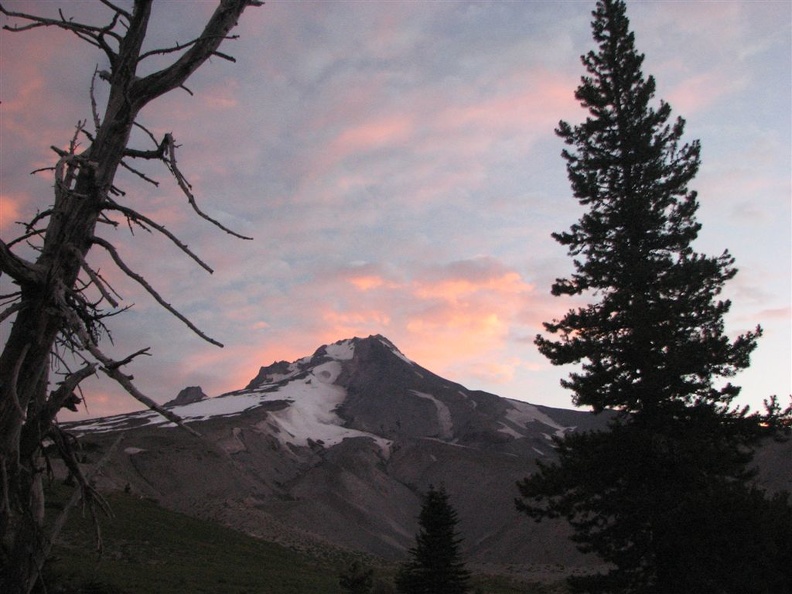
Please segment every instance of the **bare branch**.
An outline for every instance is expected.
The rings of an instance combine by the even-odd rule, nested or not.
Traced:
[[[17,360],[15,361],[11,376],[8,381],[7,393],[17,413],[21,419],[26,419],[26,413],[20,402],[18,393],[16,388],[20,371],[31,345],[27,344],[23,348]]]
[[[5,319],[9,317],[22,308],[22,302],[14,303],[0,313],[0,322],[4,321]]]
[[[116,210],[120,212],[130,219],[147,224],[168,238],[181,250],[208,272],[213,273],[213,269],[189,249],[188,245],[183,243],[178,237],[169,231],[163,226],[158,224],[149,218],[128,207],[113,203],[106,208],[112,210]]]
[[[165,136],[168,138],[168,144],[166,160],[166,164],[176,180],[183,193],[184,193],[193,209],[198,215],[227,233],[238,238],[252,241],[252,237],[244,236],[227,228],[218,221],[203,212],[198,206],[192,191],[192,187],[178,168],[176,160],[176,148],[172,136],[169,134]]]
[[[114,361],[107,367],[110,369],[117,369],[132,362],[136,357],[143,355],[150,356],[150,347],[145,347],[128,356],[122,360],[118,361]]]
[[[32,229],[32,227],[37,221],[35,220],[25,224],[29,231],[7,243],[7,247],[10,248],[16,244],[27,240],[35,236],[41,235],[45,233],[45,229]],[[40,219],[51,214],[51,211],[45,211],[45,213],[42,213]]]
[[[164,55],[184,50],[198,42],[201,39],[199,38],[183,44],[176,43],[173,47],[151,50],[140,55],[138,59],[138,63],[154,55]]]
[[[183,85],[193,72],[199,68],[205,61],[215,54],[222,41],[228,38],[229,32],[233,29],[242,13],[248,5],[259,6],[264,4],[257,0],[221,0],[217,8],[208,22],[201,35],[175,62],[168,67],[134,82],[131,91],[133,101],[138,102],[142,105],[167,92]]]
[[[60,410],[72,395],[82,381],[96,372],[96,363],[88,363],[74,373],[69,373],[56,389],[52,391],[46,403],[45,408],[39,415],[38,423],[42,427],[47,427],[53,421]]]
[[[236,59],[233,57],[224,53],[217,51],[215,51],[212,55],[231,62],[236,63]],[[235,39],[238,37],[236,36],[231,36],[233,37],[229,37],[229,39]]]
[[[103,366],[102,371],[117,382],[131,395],[140,402],[194,436],[201,437],[200,433],[185,424],[183,420],[177,415],[166,409],[141,392],[135,387],[130,378],[116,369],[107,366]],[[99,350],[95,346],[90,349],[93,355],[98,358],[98,355],[103,356]],[[112,360],[108,361],[112,364]]]
[[[107,6],[113,10],[116,14],[124,17],[129,20],[131,18],[131,14],[123,9],[114,4],[108,0],[100,0],[101,3]]]
[[[222,348],[224,345],[208,336],[195,326],[192,322],[163,299],[159,294],[143,277],[131,270],[121,258],[113,245],[101,238],[97,237],[93,237],[92,242],[106,249],[115,263],[125,274],[140,284],[156,301],[173,315],[179,319],[199,336],[208,342]]]
[[[140,171],[134,168],[124,161],[123,160],[119,162],[120,166],[129,171],[140,178],[156,187],[159,187],[159,182],[149,177]]]
[[[157,148],[153,150],[139,150],[126,148],[124,152],[124,157],[140,158],[150,160],[164,160],[164,159],[169,141],[169,134],[166,134],[162,141],[158,145],[150,132],[144,126],[138,126],[151,136],[151,138]]]
[[[120,305],[111,294],[99,274],[92,269],[87,263],[81,251],[72,246],[71,249],[73,254],[79,259],[82,269],[84,270],[103,297],[112,307],[117,307]]]
[[[121,12],[116,10],[110,23],[104,27],[98,27],[68,19],[59,10],[60,20],[52,19],[21,12],[9,11],[0,4],[0,13],[12,18],[28,21],[27,25],[4,25],[2,29],[14,32],[22,32],[43,27],[56,27],[73,33],[84,41],[103,50],[110,60],[111,64],[115,62],[116,54],[104,39],[106,35],[120,43],[122,37],[113,31],[116,25]]]
[[[131,395],[137,400],[193,435],[200,437],[198,432],[184,424],[183,420],[176,414],[166,409],[138,390],[132,382],[132,378],[121,372],[118,368],[131,360],[136,356],[144,353],[149,349],[144,349],[119,362],[105,355],[91,338],[88,331],[77,315],[64,303],[61,308],[64,315],[68,320],[73,332],[77,334],[81,341],[84,348],[102,365],[101,370],[118,383]]]
[[[125,435],[122,431],[104,455],[87,476],[83,475],[82,471],[76,463],[69,465],[76,467],[76,477],[81,488],[73,492],[69,500],[53,524],[41,555],[44,559],[48,558],[53,544],[57,539],[66,523],[69,513],[81,499],[89,501],[95,500],[100,502],[104,501],[91,486],[91,480],[109,460],[123,439]],[[53,438],[65,460],[74,460],[74,454],[69,455],[62,430],[55,427],[51,433]],[[97,545],[101,546],[101,535],[99,523],[94,522]],[[108,511],[107,505],[103,505],[104,511]]]
[[[27,261],[13,253],[2,239],[0,239],[0,276],[4,272],[21,285],[39,284],[43,282],[43,274],[39,266],[33,263]]]
[[[91,108],[95,130],[99,130],[101,123],[101,119],[99,115],[95,94],[95,84],[96,78],[99,73],[98,71],[98,67],[96,67],[93,75],[91,81],[89,93],[91,105]]]
[[[160,145],[156,139],[155,135],[145,126],[136,121],[132,124],[138,128],[148,136],[151,140],[153,145],[158,146]],[[165,140],[161,141],[162,142]]]

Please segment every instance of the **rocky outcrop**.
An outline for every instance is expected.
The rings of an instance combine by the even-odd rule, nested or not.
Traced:
[[[205,394],[200,386],[190,386],[181,390],[175,399],[169,401],[164,404],[165,407],[169,407],[182,406],[204,400],[209,397]]]

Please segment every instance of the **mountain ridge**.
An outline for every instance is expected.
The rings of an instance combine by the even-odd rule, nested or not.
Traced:
[[[559,572],[586,571],[595,561],[579,553],[568,539],[568,527],[561,521],[534,522],[515,511],[516,482],[534,471],[538,460],[553,460],[553,438],[574,430],[603,428],[609,415],[539,406],[468,388],[434,374],[408,358],[386,337],[375,335],[337,341],[293,362],[277,361],[262,367],[243,389],[182,404],[174,402],[170,409],[203,436],[196,439],[150,410],[67,425],[96,446],[95,457],[106,452],[118,432],[123,430],[123,445],[102,470],[98,485],[105,489],[122,489],[157,500],[163,506],[293,547],[330,546],[363,552],[390,560],[402,559],[414,541],[422,493],[431,485],[444,485],[460,518],[464,554],[471,562],[516,567],[535,577],[540,568],[557,567]],[[788,466],[777,484],[792,483]]]

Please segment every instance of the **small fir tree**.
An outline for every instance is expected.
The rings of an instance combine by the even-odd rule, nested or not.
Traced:
[[[339,577],[339,586],[346,592],[353,594],[369,594],[372,590],[374,582],[373,575],[373,569],[364,567],[360,562],[354,560]]]
[[[582,58],[587,71],[575,95],[590,116],[577,127],[562,121],[556,132],[570,148],[563,152],[574,196],[588,210],[568,232],[552,234],[574,259],[574,274],[553,284],[553,295],[592,295],[600,299],[544,326],[556,339],[537,336],[536,345],[553,364],[581,364],[562,385],[573,392],[575,403],[598,412],[614,408],[618,413],[608,431],[570,435],[558,441],[559,460],[519,483],[518,507],[536,519],[564,516],[571,524],[580,550],[597,554],[615,569],[605,574],[572,581],[578,592],[769,592],[789,581],[777,552],[785,547],[767,520],[776,510],[788,522],[789,503],[785,497],[770,501],[751,484],[750,448],[789,419],[790,409],[782,412],[773,397],[764,416],[731,406],[740,389],[730,383],[717,383],[747,367],[761,329],[730,339],[724,334],[724,317],[731,304],[718,298],[724,286],[736,273],[732,256],[726,251],[716,258],[696,253],[691,246],[701,228],[695,217],[698,207],[697,194],[687,188],[701,164],[699,142],[683,143],[684,120],[671,118],[671,107],[661,100],[654,108],[655,80],[642,74],[643,56],[636,51],[624,1],[600,0],[593,14],[593,37],[599,47]],[[747,557],[729,543],[729,524],[737,527],[751,550]]]
[[[416,537],[416,545],[409,550],[410,560],[401,567],[396,579],[397,590],[403,594],[463,594],[469,591],[469,583],[470,575],[461,559],[459,548],[462,541],[457,532],[458,517],[456,512],[450,504],[448,496],[444,488],[436,489],[431,485],[429,491],[424,495],[422,508],[419,518],[420,529]]]

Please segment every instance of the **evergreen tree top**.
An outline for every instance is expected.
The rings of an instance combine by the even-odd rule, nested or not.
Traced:
[[[573,258],[574,275],[556,280],[551,291],[556,295],[594,295],[599,301],[570,312],[563,318],[544,325],[550,333],[561,335],[557,342],[538,335],[536,345],[555,364],[582,363],[582,373],[574,373],[561,384],[573,391],[575,403],[599,410],[610,407],[632,413],[660,407],[675,409],[697,402],[728,403],[740,390],[733,386],[713,388],[715,377],[730,377],[747,366],[761,330],[741,336],[731,343],[725,335],[723,318],[732,304],[719,298],[724,285],[737,273],[728,250],[715,258],[696,253],[692,245],[701,227],[696,218],[699,197],[688,186],[700,167],[700,142],[684,142],[685,121],[680,117],[672,121],[670,104],[654,100],[656,85],[653,76],[645,77],[641,69],[644,57],[636,49],[623,1],[600,0],[593,14],[592,32],[598,47],[581,58],[587,72],[574,94],[589,116],[577,126],[561,121],[556,131],[568,147],[562,152],[574,197],[589,210],[567,231],[552,234]]]
[[[557,280],[551,289],[555,295],[585,295],[591,302],[544,326],[554,338],[537,335],[536,344],[554,365],[580,364],[562,384],[573,392],[575,403],[600,411],[610,407],[620,412],[607,431],[570,433],[556,440],[558,459],[519,483],[518,508],[536,519],[564,517],[573,529],[573,538],[582,552],[597,554],[609,567],[607,573],[570,578],[571,591],[592,593],[761,592],[790,591],[789,497],[768,498],[752,484],[751,456],[761,438],[788,425],[792,407],[782,411],[775,397],[766,402],[766,415],[731,407],[739,387],[715,384],[747,367],[761,329],[729,339],[723,325],[731,303],[719,298],[726,282],[735,276],[734,261],[727,251],[715,257],[695,253],[692,244],[699,232],[697,195],[687,187],[700,167],[700,143],[683,141],[684,120],[672,120],[669,104],[654,101],[656,82],[642,73],[643,56],[636,51],[623,0],[599,0],[591,27],[597,48],[581,58],[587,71],[575,95],[589,116],[578,126],[560,122],[557,132],[568,147],[562,152],[574,196],[587,210],[569,230],[552,235],[573,257],[574,274]]]
[[[401,569],[396,581],[399,592],[406,594],[463,594],[468,591],[470,575],[461,559],[460,546],[462,540],[457,531],[458,518],[455,509],[451,506],[448,495],[444,487],[436,489],[431,485],[423,497],[422,508],[419,517],[419,531],[416,537],[416,545],[409,550],[410,559]]]

